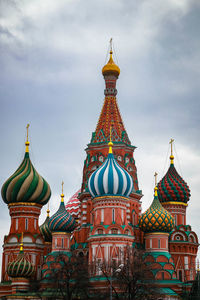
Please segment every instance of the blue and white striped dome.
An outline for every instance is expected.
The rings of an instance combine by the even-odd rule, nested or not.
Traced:
[[[89,179],[88,184],[89,191],[93,197],[103,196],[106,195],[119,195],[127,197],[129,196],[133,189],[133,182],[132,178],[129,173],[120,166],[115,159],[112,153],[112,149],[110,146],[109,154],[103,165],[93,172]]]

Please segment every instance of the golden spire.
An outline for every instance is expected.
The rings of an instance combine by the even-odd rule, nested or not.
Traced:
[[[173,145],[174,139],[171,139],[169,143],[171,144],[171,155],[170,156],[171,164],[174,164],[174,160],[173,151]]]
[[[110,54],[114,53],[112,51],[112,37],[110,40]]]
[[[63,187],[64,183],[63,180],[61,184],[62,186],[62,191],[61,198],[61,202],[64,202],[64,198]]]
[[[112,147],[113,145],[111,135],[112,131],[112,127],[110,125],[110,140],[108,144],[109,148],[109,154],[110,154],[114,153],[112,151]]]
[[[154,175],[155,179],[155,182],[154,195],[156,198],[158,196],[157,189],[158,191],[157,184],[157,177],[158,173],[156,171]]]
[[[49,203],[48,201],[47,213],[47,217],[49,217],[50,210],[49,209]]]
[[[20,252],[23,252],[23,233],[22,231],[21,239],[20,248]]]
[[[28,129],[30,125],[31,124],[27,124],[26,128],[27,130],[27,135],[25,145],[26,147],[25,152],[27,152],[28,154],[29,150],[29,146],[30,142],[28,140]]]

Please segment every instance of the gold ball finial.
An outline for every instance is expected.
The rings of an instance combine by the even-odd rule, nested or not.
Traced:
[[[157,183],[157,177],[158,173],[156,171],[154,175],[155,179],[155,185],[154,192],[154,196],[157,197],[158,195],[157,190],[158,192]]]
[[[113,145],[112,140],[112,126],[110,126],[110,140],[108,144],[109,148],[109,155],[111,153],[112,154],[113,153],[112,150]]]
[[[174,160],[173,151],[173,145],[174,139],[171,139],[169,143],[171,144],[171,155],[170,156],[171,164],[174,164]]]
[[[26,128],[27,132],[25,145],[26,147],[25,152],[29,153],[27,152],[29,152],[29,148],[30,142],[28,140],[28,131],[30,124],[27,124]]]
[[[64,202],[64,198],[63,187],[64,183],[63,180],[61,184],[62,186],[62,191],[61,198],[61,202]]]
[[[20,250],[20,252],[23,252],[23,233],[22,231],[21,237]]]

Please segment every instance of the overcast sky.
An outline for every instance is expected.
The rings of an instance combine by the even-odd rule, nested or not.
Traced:
[[[96,126],[104,98],[104,81],[100,70],[108,58],[109,39],[113,36],[115,53],[114,59],[119,65],[121,72],[117,83],[118,93],[117,98],[124,123],[132,145],[136,146],[135,157],[138,174],[139,185],[143,192],[142,205],[144,211],[152,203],[155,170],[159,175],[160,180],[169,167],[169,140],[175,138],[175,165],[179,173],[191,188],[191,197],[187,211],[187,223],[192,225],[193,230],[200,234],[199,222],[200,150],[200,37],[199,33],[200,23],[200,0],[139,0],[84,0],[42,0],[29,1],[0,0],[0,134],[1,140],[0,171],[0,186],[14,172],[23,159],[25,148],[26,124],[30,122],[30,154],[32,162],[37,170],[50,184],[52,192],[50,207],[52,215],[57,209],[60,201],[61,181],[65,181],[64,190],[66,200],[80,188],[86,147]],[[7,206],[1,200],[0,207],[1,224],[0,229],[1,237],[9,232],[10,220]],[[47,214],[44,206],[40,220],[41,224]]]

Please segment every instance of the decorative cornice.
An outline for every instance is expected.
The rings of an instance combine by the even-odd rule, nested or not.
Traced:
[[[17,206],[15,207],[20,206],[36,206],[40,208],[44,205],[42,205],[37,203],[33,203],[21,202],[18,202],[14,203],[9,203],[8,205],[9,209],[10,207],[14,207]]]
[[[186,207],[189,205],[187,203],[174,201],[171,201],[167,202],[162,202],[162,206],[164,206],[168,204],[181,205]]]

